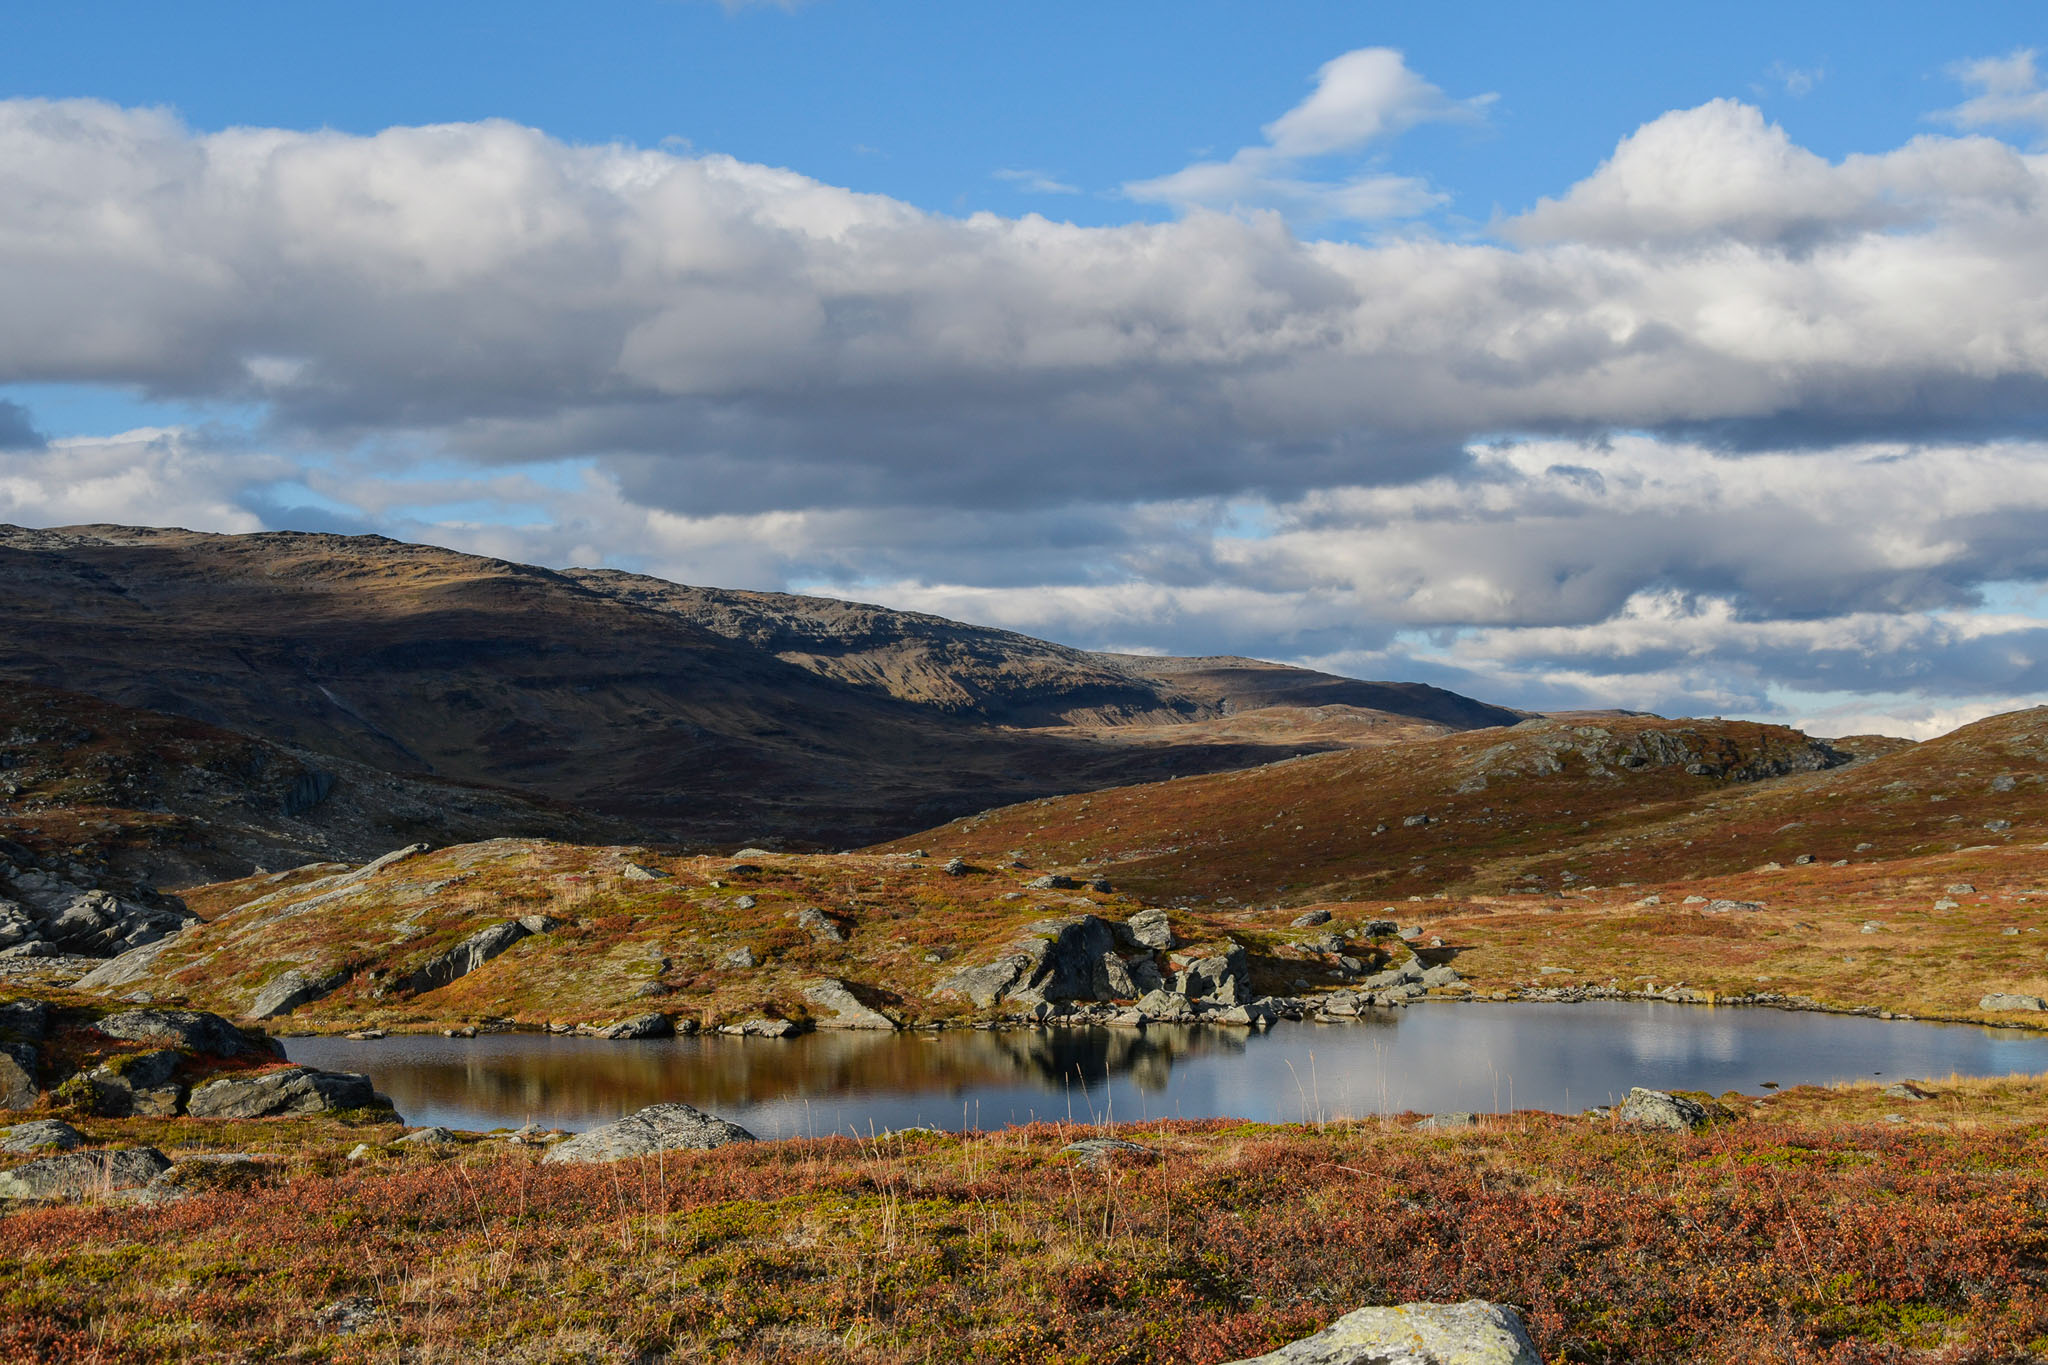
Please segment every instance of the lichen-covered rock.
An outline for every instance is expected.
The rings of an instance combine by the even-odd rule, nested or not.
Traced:
[[[37,1082],[38,1054],[36,1047],[23,1043],[0,1043],[0,1110],[17,1110],[31,1108],[36,1102],[40,1091]]]
[[[171,1080],[183,1057],[175,1050],[157,1050],[149,1052],[117,1057],[87,1073],[86,1079],[94,1094],[94,1113],[110,1117],[175,1115],[182,1092]]]
[[[20,1154],[42,1150],[69,1151],[82,1146],[85,1140],[84,1135],[67,1123],[59,1120],[41,1120],[0,1129],[0,1152]]]
[[[894,1019],[862,1003],[843,982],[826,978],[805,988],[804,995],[807,1002],[824,1013],[813,1020],[819,1028],[871,1030],[894,1030],[899,1026]]]
[[[1617,1113],[1617,1120],[1646,1128],[1673,1131],[1688,1131],[1702,1127],[1708,1122],[1709,1115],[1705,1107],[1691,1099],[1637,1087],[1632,1089]]]
[[[45,1200],[84,1198],[144,1186],[172,1164],[163,1154],[151,1147],[104,1151],[75,1151],[38,1159],[0,1174],[0,1199]]]
[[[1166,910],[1154,907],[1139,911],[1127,920],[1124,927],[1129,937],[1136,945],[1153,950],[1168,950],[1175,946],[1175,937]]]
[[[253,1118],[333,1112],[389,1106],[374,1090],[368,1077],[359,1074],[320,1071],[304,1067],[293,1067],[249,1076],[226,1076],[191,1090],[186,1111],[193,1117],[228,1118]]]
[[[279,1052],[274,1042],[266,1046],[251,1041],[237,1026],[217,1014],[171,1009],[139,1009],[113,1014],[100,1019],[95,1026],[105,1036],[129,1041],[155,1044],[202,1054],[227,1057]]]
[[[1980,1000],[1979,1009],[1987,1012],[2030,1012],[2048,1009],[2048,1002],[2037,996],[2001,992],[1984,995]]]
[[[797,912],[796,922],[815,942],[835,944],[846,942],[847,936],[843,929],[831,918],[815,907],[806,906]]]
[[[1513,1307],[1476,1300],[1455,1304],[1418,1303],[1358,1309],[1314,1335],[1234,1365],[1542,1365],[1541,1357]]]
[[[680,1103],[654,1105],[607,1125],[590,1130],[551,1147],[542,1160],[547,1163],[616,1161],[672,1150],[707,1150],[732,1143],[756,1141],[755,1136],[744,1128]]]

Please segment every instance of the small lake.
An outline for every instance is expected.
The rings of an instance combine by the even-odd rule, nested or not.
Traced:
[[[2016,1031],[1771,1010],[1628,1002],[1436,1004],[1376,1013],[1354,1024],[1283,1023],[1264,1033],[1215,1028],[968,1030],[890,1034],[817,1033],[788,1040],[706,1037],[630,1042],[530,1034],[382,1039],[297,1038],[284,1040],[290,1059],[317,1067],[367,1073],[410,1123],[476,1130],[525,1124],[580,1130],[656,1102],[683,1101],[742,1124],[763,1138],[870,1132],[917,1125],[953,1130],[998,1128],[1037,1120],[1130,1121],[1220,1116],[1286,1122],[1413,1111],[1545,1109],[1567,1113],[1619,1100],[1632,1087],[1761,1093],[1762,1085],[2048,1072],[2048,1036]]]

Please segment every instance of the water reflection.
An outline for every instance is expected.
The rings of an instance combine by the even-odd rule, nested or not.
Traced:
[[[578,1129],[662,1100],[684,1100],[774,1137],[919,1125],[945,1128],[996,1127],[1038,1119],[1115,1120],[1224,1116],[1285,1121],[1412,1110],[1544,1108],[1569,1111],[1613,1100],[1633,1085],[1712,1090],[1857,1078],[2048,1071],[2048,1039],[2007,1031],[1744,1009],[1606,1002],[1586,1005],[1441,1005],[1377,1014],[1357,1023],[1282,1025],[1264,1036],[1220,1029],[1080,1030],[811,1035],[788,1041],[713,1037],[629,1043],[520,1034],[475,1039],[287,1040],[290,1057],[317,1066],[368,1072],[410,1121],[479,1129],[528,1122]]]

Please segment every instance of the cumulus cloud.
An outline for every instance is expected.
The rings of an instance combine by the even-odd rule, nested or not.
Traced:
[[[1979,92],[1961,105],[1934,115],[1940,121],[1963,128],[2011,126],[2030,127],[2040,136],[2048,137],[2048,91],[2040,87],[2034,49],[2020,49],[2002,58],[1985,58],[1954,65],[1949,72],[1961,83]]]
[[[698,582],[825,589],[1094,643],[1312,658],[1450,683],[1509,700],[1782,710],[1785,687],[1917,698],[2015,696],[2040,685],[2038,631],[1978,606],[1984,583],[2048,581],[2037,525],[2048,508],[2048,159],[1985,136],[1924,136],[1888,152],[1828,161],[1732,100],[1667,114],[1630,134],[1579,183],[1500,224],[1494,241],[1303,239],[1277,213],[1189,210],[1176,221],[1084,228],[1035,216],[953,218],[722,156],[564,143],[506,121],[391,129],[371,137],[247,128],[197,134],[163,111],[17,99],[0,112],[0,382],[92,383],[253,408],[263,420],[241,441],[169,429],[41,449],[28,413],[0,407],[1,516],[18,521],[173,520],[225,530],[308,517],[550,563],[609,561]],[[1268,179],[1379,145],[1421,120],[1479,116],[1380,51],[1333,62],[1248,163]]]
[[[1317,74],[1315,89],[1305,100],[1262,129],[1266,143],[1241,149],[1227,161],[1200,161],[1169,175],[1125,184],[1124,192],[1133,199],[1189,209],[1232,211],[1267,209],[1310,224],[1383,221],[1415,216],[1446,201],[1421,178],[1358,170],[1338,179],[1318,178],[1310,171],[1315,162],[1390,140],[1422,122],[1478,122],[1494,95],[1455,101],[1409,68],[1398,50],[1376,47],[1351,51],[1325,64]]]

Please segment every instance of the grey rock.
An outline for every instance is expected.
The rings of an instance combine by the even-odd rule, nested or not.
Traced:
[[[634,1040],[667,1038],[674,1036],[675,1030],[672,1022],[667,1015],[658,1012],[645,1014],[615,1022],[598,1030],[598,1036],[614,1040]]]
[[[167,938],[199,920],[196,914],[125,900],[103,890],[84,890],[37,873],[15,879],[16,890],[40,922],[41,937],[67,951],[85,956],[108,957]]]
[[[34,1107],[39,1095],[37,1077],[39,1056],[36,1047],[23,1043],[0,1043],[0,1110],[19,1110]]]
[[[1149,1162],[1158,1160],[1161,1155],[1157,1150],[1124,1140],[1112,1138],[1088,1138],[1071,1143],[1060,1149],[1058,1155],[1075,1157],[1082,1165],[1092,1167],[1119,1161]]]
[[[1447,964],[1429,967],[1423,971],[1419,983],[1426,988],[1442,988],[1458,984],[1463,980],[1458,972]]]
[[[1147,908],[1129,917],[1123,927],[1134,944],[1152,950],[1168,950],[1175,946],[1176,942],[1167,911],[1159,908]]]
[[[35,1200],[76,1199],[144,1186],[172,1164],[162,1153],[152,1148],[143,1147],[106,1151],[75,1151],[37,1159],[0,1174],[0,1199]]]
[[[1099,1001],[1131,1000],[1143,993],[1138,987],[1128,967],[1114,952],[1104,952],[1098,961],[1093,986],[1092,997]]]
[[[1399,927],[1396,921],[1383,919],[1376,919],[1367,922],[1364,931],[1367,936],[1376,938],[1381,937],[1396,936],[1399,932]]]
[[[320,1071],[304,1067],[292,1067],[256,1075],[223,1077],[194,1088],[187,1099],[187,1111],[192,1117],[252,1118],[332,1112],[388,1106],[374,1091],[369,1078],[359,1074]]]
[[[1306,912],[1298,916],[1291,921],[1292,927],[1314,927],[1329,923],[1333,917],[1328,910],[1317,909]]]
[[[1973,884],[1965,882],[1950,884],[1945,887],[1945,893],[1950,896],[1970,895],[1976,893],[1976,888]]]
[[[1925,1101],[1935,1098],[1934,1092],[1925,1089],[1909,1081],[1899,1081],[1883,1087],[1882,1094],[1886,1097],[1911,1101]]]
[[[1205,1000],[1224,1005],[1246,1003],[1250,1001],[1249,960],[1240,946],[1231,943],[1225,951],[1189,961],[1176,976],[1173,989],[1192,1000]]]
[[[827,1014],[816,1019],[817,1027],[824,1028],[886,1031],[898,1028],[897,1021],[862,1003],[841,980],[823,979],[807,987],[804,992],[805,1001]]]
[[[269,1183],[275,1173],[275,1166],[244,1152],[191,1154],[183,1157],[146,1183],[140,1202],[159,1206],[182,1202],[196,1196],[224,1191],[247,1190]]]
[[[171,1009],[137,1009],[109,1015],[96,1022],[97,1030],[108,1037],[177,1048],[199,1054],[228,1057],[273,1054],[279,1051],[274,1043],[265,1046],[254,1043],[227,1019],[212,1013]]]
[[[979,1008],[990,1008],[1016,984],[1032,964],[1032,959],[1022,954],[1012,954],[991,963],[957,970],[941,981],[934,990],[934,994],[952,994],[962,996]]]
[[[155,974],[157,960],[175,940],[168,937],[119,954],[82,976],[74,985],[76,989],[88,992],[107,992],[148,980]]]
[[[779,1039],[793,1037],[803,1031],[791,1020],[778,1018],[752,1017],[735,1024],[725,1025],[720,1028],[721,1033],[752,1037]]]
[[[540,935],[550,933],[561,925],[562,921],[544,914],[531,914],[519,918],[516,923],[526,931],[528,935]]]
[[[86,1079],[94,1093],[94,1111],[103,1116],[120,1117],[135,1115],[160,1116],[176,1113],[181,1090],[170,1082],[183,1059],[182,1054],[173,1050],[156,1050],[140,1054],[116,1058],[87,1073]]]
[[[648,1107],[613,1123],[584,1132],[551,1148],[542,1159],[544,1163],[609,1162],[673,1150],[707,1150],[732,1143],[756,1141],[754,1135],[741,1127],[679,1102]]]
[[[1131,980],[1134,995],[1144,995],[1165,986],[1166,981],[1157,964],[1149,955],[1135,958],[1123,964]]]
[[[667,879],[669,874],[664,871],[633,862],[627,862],[622,871],[622,878],[631,881],[650,881]]]
[[[1637,1087],[1632,1089],[1617,1113],[1617,1120],[1646,1128],[1671,1131],[1689,1131],[1704,1126],[1708,1120],[1707,1110],[1696,1101],[1662,1092]]]
[[[742,894],[735,899],[733,903],[735,908],[741,910],[749,910],[757,907],[758,901],[756,897],[750,894]]]
[[[444,987],[474,971],[528,936],[531,932],[518,920],[509,920],[477,931],[456,945],[429,959],[415,970],[405,982],[406,989],[417,994]]]
[[[1985,995],[1980,999],[1979,1009],[1988,1012],[2025,1012],[2040,1011],[2048,1007],[2048,1003],[2036,996],[1999,992]]]
[[[958,857],[951,857],[943,866],[942,870],[945,875],[952,877],[962,877],[969,873],[970,867],[964,860]]]
[[[9,1036],[23,1042],[40,1042],[46,1037],[52,1013],[46,1003],[36,1000],[19,1000],[0,1006],[0,1036]]]
[[[1163,989],[1155,989],[1139,999],[1135,1007],[1142,1016],[1155,1020],[1170,1020],[1189,1015],[1189,1006],[1186,998]]]
[[[11,900],[0,898],[0,951],[42,941],[42,928],[40,922],[26,908]]]
[[[1457,1304],[1410,1303],[1393,1307],[1366,1307],[1349,1314],[1314,1335],[1234,1365],[1542,1365],[1541,1357],[1513,1307],[1472,1300]]]
[[[431,1146],[455,1144],[458,1140],[452,1131],[442,1126],[431,1126],[408,1133],[396,1140],[399,1143]]]
[[[846,942],[847,935],[838,923],[815,907],[804,907],[797,912],[796,925],[810,935],[814,942],[835,944]]]
[[[1081,884],[1071,877],[1059,874],[1046,874],[1027,882],[1026,889],[1034,890],[1068,890],[1077,889]]]
[[[369,1295],[356,1294],[325,1304],[314,1317],[317,1325],[336,1334],[347,1335],[360,1331],[374,1324],[384,1314]]]
[[[346,974],[340,971],[312,973],[300,968],[289,968],[273,977],[254,995],[246,1012],[248,1018],[261,1019],[282,1017],[329,994],[346,980]]]
[[[1452,1130],[1474,1128],[1477,1124],[1477,1115],[1467,1111],[1448,1111],[1427,1116],[1414,1126],[1419,1130]]]
[[[1426,814],[1416,814],[1403,818],[1403,827],[1413,828],[1426,826],[1434,822],[1433,817]]]
[[[39,1150],[70,1151],[82,1146],[86,1137],[75,1128],[61,1120],[41,1120],[0,1129],[0,1152],[19,1154],[34,1152]]]
[[[752,969],[758,965],[758,960],[751,947],[742,946],[724,953],[719,961],[721,966],[733,969]]]

